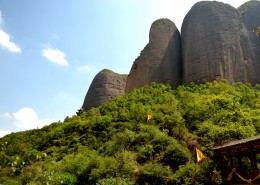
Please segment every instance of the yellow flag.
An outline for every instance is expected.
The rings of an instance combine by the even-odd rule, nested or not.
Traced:
[[[198,163],[202,161],[207,158],[202,152],[200,149],[196,148],[197,164]]]
[[[152,116],[151,115],[147,115],[147,121],[151,120],[152,118]]]

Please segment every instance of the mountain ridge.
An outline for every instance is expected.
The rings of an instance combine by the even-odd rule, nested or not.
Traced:
[[[183,20],[181,34],[172,21],[168,19],[158,19],[152,23],[149,35],[149,41],[140,54],[134,62],[128,75],[125,86],[125,93],[153,82],[169,84],[176,86],[184,83],[219,80],[225,79],[232,83],[237,82],[248,82],[254,84],[260,83],[260,37],[256,33],[257,27],[260,26],[260,1],[248,1],[242,5],[237,9],[227,4],[215,1],[203,1],[194,4]],[[101,101],[94,106],[85,99],[83,106],[90,105],[86,110],[101,105],[107,101]],[[90,95],[98,98],[98,93]],[[88,91],[93,91],[91,86]],[[112,96],[108,93],[107,96]]]

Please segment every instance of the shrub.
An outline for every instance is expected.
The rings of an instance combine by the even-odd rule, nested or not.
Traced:
[[[134,185],[134,182],[127,178],[121,178],[117,177],[115,178],[109,177],[111,178],[106,178],[98,180],[97,185]]]
[[[159,184],[161,185],[166,184],[168,183],[170,179],[173,174],[170,167],[168,166],[164,166],[161,164],[159,163],[149,162],[140,167],[140,169],[136,182],[139,184],[155,184],[153,185]]]
[[[62,174],[57,174],[53,183],[54,184],[61,185],[59,184],[64,185],[72,185],[77,184],[78,180],[76,176],[72,174],[66,173],[60,173]]]
[[[179,165],[184,165],[191,159],[191,155],[189,151],[190,150],[188,150],[176,142],[177,143],[172,144],[168,146],[167,147],[162,160],[163,162],[164,163],[170,166],[175,172],[178,169]]]

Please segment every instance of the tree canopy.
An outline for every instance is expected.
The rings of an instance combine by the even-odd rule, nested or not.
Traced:
[[[96,184],[100,185],[129,184],[218,184],[225,179],[216,179],[212,173],[216,165],[213,160],[213,155],[208,148],[229,139],[242,139],[260,134],[260,86],[240,83],[230,84],[226,81],[216,82],[193,83],[173,88],[169,85],[155,84],[138,89],[108,102],[97,108],[93,108],[87,112],[81,112],[76,116],[68,117],[62,122],[57,122],[43,128],[10,134],[0,139],[0,184],[13,184]],[[194,161],[196,160],[195,149],[198,144],[208,158],[198,165]]]

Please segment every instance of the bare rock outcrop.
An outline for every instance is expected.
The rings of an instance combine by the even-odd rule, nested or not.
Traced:
[[[242,31],[241,36],[242,44],[244,55],[244,61],[252,63],[251,72],[252,70],[252,79],[250,82],[253,84],[260,83],[260,35],[257,35],[257,29],[260,25],[260,1],[248,1],[239,7],[238,9],[240,13],[240,27]]]
[[[85,97],[85,99],[82,108],[83,111],[87,111],[92,107],[97,107],[112,99],[122,95],[124,95],[124,93],[126,82],[127,75],[123,75],[115,73],[112,71],[105,69],[104,69],[97,74],[93,80]]]
[[[174,23],[168,19],[161,19],[154,21],[150,29],[149,42],[146,46],[142,51],[140,55],[134,62],[131,69],[127,79],[126,87],[125,91],[129,92],[135,88],[138,88],[151,83],[151,82],[164,83],[168,83],[172,85],[176,85],[180,84],[181,80],[181,53],[180,38],[180,34]]]
[[[227,4],[214,1],[203,1],[195,4],[188,13],[184,19],[181,32],[182,48],[183,77],[183,81],[187,83],[192,82],[196,82],[204,79],[208,81],[226,79],[230,82],[249,82],[254,81],[255,75],[255,71],[253,67],[253,61],[247,59],[245,51],[246,45],[247,44],[246,37],[240,37],[243,33],[241,26],[240,14],[238,10]]]
[[[174,86],[184,83],[197,82],[203,80],[209,81],[225,79],[231,83],[236,82],[248,82],[253,84],[260,83],[260,35],[255,34],[260,25],[260,1],[250,1],[242,5],[237,9],[227,4],[215,1],[202,1],[197,3],[193,6],[185,17],[182,26],[181,35],[173,22],[168,19],[160,19],[156,21],[151,25],[149,37],[149,41],[139,56],[134,62],[128,76],[124,75],[120,75],[108,70],[104,70],[97,74],[92,83],[86,95],[82,109],[86,111],[93,107],[97,107],[109,100],[117,97],[133,90],[153,82],[162,83],[168,83]]]

